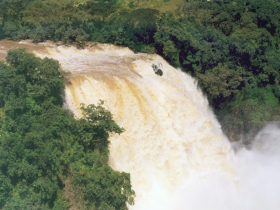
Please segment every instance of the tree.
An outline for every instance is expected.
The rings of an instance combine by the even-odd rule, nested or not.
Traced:
[[[80,200],[87,208],[96,208],[127,209],[126,202],[133,204],[134,192],[131,187],[129,174],[113,171],[108,164],[109,144],[108,138],[110,133],[120,133],[124,131],[113,120],[111,113],[102,107],[103,102],[97,105],[83,106],[84,118],[76,120],[71,112],[62,108],[61,92],[64,87],[64,79],[58,62],[52,59],[39,59],[32,54],[26,53],[22,50],[14,50],[8,52],[6,59],[8,65],[0,63],[0,150],[0,209],[69,209],[69,204],[64,193],[65,180],[70,180],[70,185],[82,194]],[[74,196],[67,199],[76,199]]]
[[[90,12],[93,16],[100,17],[102,21],[103,22],[104,22],[106,17],[107,17],[111,14],[115,12],[117,8],[117,0],[99,0],[95,1],[91,0],[86,2],[87,10],[88,8]]]

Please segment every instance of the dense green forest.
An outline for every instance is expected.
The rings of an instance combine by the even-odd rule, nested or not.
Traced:
[[[32,210],[55,209],[60,210],[67,209],[72,205],[81,209],[97,209],[102,210],[127,209],[126,203],[133,204],[134,194],[131,187],[129,174],[113,171],[108,164],[109,144],[108,138],[110,133],[120,134],[124,130],[113,121],[111,113],[104,109],[101,102],[97,105],[81,106],[85,118],[77,120],[68,110],[62,108],[62,100],[61,93],[64,87],[64,75],[58,62],[47,58],[43,60],[21,50],[9,51],[6,59],[7,65],[0,62],[0,209],[10,210],[21,209]]]
[[[148,6],[152,0],[137,0],[133,1],[115,0],[70,0],[66,1],[38,0],[0,0],[0,39],[10,39],[14,40],[33,39],[35,43],[47,40],[60,41],[67,44],[75,44],[79,47],[84,47],[87,41],[107,43],[128,47],[136,52],[156,53],[162,56],[172,65],[195,77],[208,99],[230,140],[239,140],[242,134],[255,133],[266,124],[280,119],[280,21],[280,0],[187,0],[179,3],[170,11]],[[58,62],[50,59],[40,59],[19,50],[9,52],[6,60],[8,65],[0,63],[0,209],[67,209],[73,196],[68,197],[64,195],[63,189],[67,179],[75,192],[80,192],[84,204],[83,208],[94,209],[126,209],[126,202],[133,203],[134,193],[131,189],[129,174],[114,172],[108,165],[108,133],[120,133],[124,130],[115,124],[110,113],[102,107],[102,103],[96,106],[83,107],[85,119],[75,120],[70,112],[61,108],[63,100],[60,95],[65,83]],[[162,0],[162,5],[168,5],[173,0]]]
[[[26,39],[32,39],[36,42],[41,42],[46,40],[61,41],[68,44],[73,43],[82,48],[87,41],[107,43],[128,47],[137,52],[156,53],[162,56],[172,65],[180,68],[198,79],[200,86],[208,97],[210,103],[222,124],[224,130],[229,136],[231,140],[237,140],[241,137],[237,133],[246,133],[259,130],[263,125],[279,119],[280,113],[279,99],[280,93],[280,76],[279,72],[280,66],[279,54],[280,32],[279,20],[280,16],[280,0],[188,0],[179,4],[171,11],[162,11],[152,7],[143,6],[143,2],[156,2],[149,0],[126,1],[122,0],[70,0],[66,1],[38,0],[0,0],[0,38],[6,38],[15,40]],[[161,4],[166,4],[171,1],[163,0]],[[232,136],[234,130],[239,131]]]
[[[279,20],[280,16],[280,0],[188,0],[179,4],[171,11],[162,11],[155,8],[144,7],[141,3],[150,1],[94,0],[81,1],[21,0],[0,0],[0,34],[2,39],[6,38],[15,40],[26,39],[32,39],[36,42],[41,42],[46,40],[61,41],[65,43],[74,43],[83,48],[86,41],[108,43],[128,47],[137,52],[156,53],[162,56],[174,66],[180,68],[198,79],[200,86],[208,97],[210,103],[231,140],[237,140],[241,137],[237,135],[231,137],[232,131],[238,130],[240,134],[258,130],[265,124],[272,121],[279,120],[280,112],[279,100],[280,92],[279,82],[280,78],[279,70],[280,66],[279,54],[280,32]],[[169,0],[164,0],[161,4],[167,4]]]

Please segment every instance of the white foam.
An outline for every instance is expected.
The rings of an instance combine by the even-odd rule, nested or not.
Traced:
[[[47,56],[59,60],[64,70],[71,72],[65,93],[65,98],[68,108],[74,112],[77,117],[82,116],[78,109],[80,103],[88,104],[97,103],[101,99],[106,101],[105,105],[113,113],[115,121],[127,130],[122,134],[110,136],[110,165],[116,170],[127,172],[131,174],[132,185],[136,193],[136,204],[130,207],[131,210],[157,209],[162,210],[181,210],[185,209],[194,210],[231,210],[247,210],[280,209],[280,191],[279,142],[280,130],[274,126],[267,128],[263,133],[259,134],[252,150],[243,149],[234,155],[229,143],[222,133],[221,127],[209,107],[206,99],[198,87],[195,79],[177,69],[173,68],[158,55],[135,54],[126,48],[119,48],[111,45],[99,44],[93,49],[79,50],[73,47],[67,47],[63,46],[50,48],[48,53],[36,54],[41,57]],[[155,74],[152,68],[152,64],[160,64],[163,74],[162,78]]]

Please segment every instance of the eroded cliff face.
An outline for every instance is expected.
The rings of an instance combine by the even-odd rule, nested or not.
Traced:
[[[220,123],[222,127],[222,129],[224,133],[227,137],[230,142],[238,143],[243,146],[247,148],[251,148],[253,142],[259,132],[268,124],[278,123],[276,122],[278,121],[265,121],[260,123],[256,123],[248,122],[249,120],[244,116],[240,114],[228,113],[224,111],[220,112],[217,111],[217,116]]]
[[[250,146],[252,142],[257,134],[263,127],[259,126],[256,126],[246,122],[241,116],[237,117],[236,116],[228,115],[222,112],[218,118],[220,123],[221,123],[222,129],[225,134],[228,138],[230,142],[239,142],[245,145],[246,146]]]

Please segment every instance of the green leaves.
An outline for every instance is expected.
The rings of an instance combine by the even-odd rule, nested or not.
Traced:
[[[212,69],[207,71],[205,74],[201,74],[197,73],[197,76],[203,88],[207,89],[208,95],[212,100],[215,99],[222,97],[226,98],[238,92],[238,87],[240,87],[241,83],[243,80],[241,76],[242,72],[237,70],[231,69],[226,65],[221,65],[223,64],[219,63],[218,66]]]
[[[62,99],[60,93],[64,86],[63,73],[60,69],[59,63],[58,62],[48,58],[41,59],[34,56],[33,54],[25,53],[23,49],[19,50],[9,51],[6,60],[15,70],[14,74],[18,75],[14,78],[20,78],[25,80],[21,82],[23,86],[19,86],[19,81],[16,85],[16,90],[12,91],[21,95],[24,94],[28,94],[29,97],[35,100],[40,103],[42,103],[47,99],[53,98],[55,103],[62,104]],[[22,91],[25,93],[20,93]]]
[[[91,125],[99,129],[102,129],[102,132],[110,133],[112,132],[120,134],[120,133],[124,131],[124,129],[119,127],[115,122],[112,117],[111,113],[104,108],[103,105],[104,105],[104,101],[100,101],[100,102],[97,106],[93,104],[90,105],[86,107],[82,103],[81,110],[83,111],[83,115],[86,120],[91,123]]]
[[[96,208],[127,209],[126,202],[133,202],[134,193],[131,189],[130,178],[128,174],[113,171],[108,164],[109,151],[108,146],[108,138],[110,133],[120,133],[125,131],[114,122],[112,114],[103,107],[104,101],[96,105],[82,106],[85,118],[76,120],[70,112],[62,108],[62,99],[60,94],[64,86],[64,79],[58,62],[51,59],[40,59],[31,54],[26,53],[22,50],[9,51],[7,58],[8,66],[0,62],[0,88],[1,92],[0,99],[1,104],[0,115],[0,209],[68,209],[69,204],[64,194],[64,188],[66,180],[70,180],[73,187],[81,192],[81,196],[79,202],[83,202],[83,206]],[[74,197],[67,198],[76,199]]]
[[[220,119],[223,126],[224,132],[230,136],[231,140],[235,140],[238,141],[242,138],[242,134],[250,134],[251,132],[254,134],[265,125],[272,122],[280,120],[280,108],[279,99],[275,95],[273,90],[271,87],[261,88],[256,87],[252,88],[245,88],[235,94],[232,100],[225,103],[223,108],[221,112]],[[253,135],[245,139],[245,143],[250,143],[250,140],[255,137]],[[233,135],[234,130],[242,131]]]

